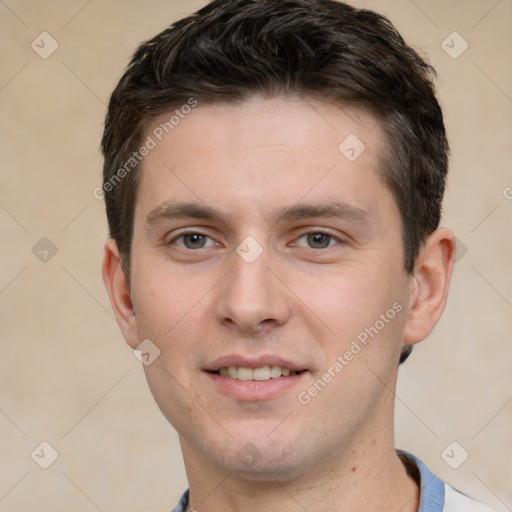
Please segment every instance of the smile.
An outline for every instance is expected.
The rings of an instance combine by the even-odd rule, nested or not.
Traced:
[[[282,377],[287,377],[295,375],[299,372],[283,367],[275,365],[271,366],[267,365],[255,368],[251,368],[242,366],[230,366],[221,368],[217,371],[215,373],[220,376],[242,381],[265,381]]]

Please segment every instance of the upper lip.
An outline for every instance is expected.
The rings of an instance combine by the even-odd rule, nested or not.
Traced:
[[[237,355],[227,355],[218,358],[213,362],[203,369],[206,371],[214,372],[227,367],[234,366],[252,368],[252,369],[267,366],[278,366],[289,369],[292,371],[298,371],[307,370],[306,366],[299,363],[296,363],[274,355],[265,355],[257,357]]]

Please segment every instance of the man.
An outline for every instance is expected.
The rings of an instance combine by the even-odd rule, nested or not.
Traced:
[[[399,363],[406,359],[413,344],[426,338],[440,317],[446,301],[455,253],[454,234],[438,227],[449,154],[443,120],[430,77],[433,71],[402,39],[386,18],[330,0],[217,0],[140,46],[112,96],[103,137],[105,198],[111,238],[106,242],[103,275],[119,325],[129,345],[141,353],[149,386],[163,414],[178,431],[190,488],[174,511],[197,510],[201,512],[281,510],[292,511],[490,511],[437,479],[415,456],[394,450],[393,401]]]

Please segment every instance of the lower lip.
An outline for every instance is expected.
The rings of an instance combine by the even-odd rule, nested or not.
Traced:
[[[275,397],[297,384],[310,372],[305,371],[295,375],[262,381],[244,381],[222,376],[215,373],[205,372],[220,392],[225,395],[244,401],[250,401],[267,400]]]

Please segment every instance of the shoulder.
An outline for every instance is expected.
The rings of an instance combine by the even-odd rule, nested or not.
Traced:
[[[418,512],[496,512],[496,510],[484,504],[474,500],[466,495],[456,490],[433,474],[419,458],[407,452],[401,450],[397,450],[397,454],[404,464],[410,476],[416,480],[421,490],[420,505]]]
[[[461,493],[445,483],[444,485],[445,491],[445,498],[443,512],[495,512],[495,510],[484,504],[476,501]]]

